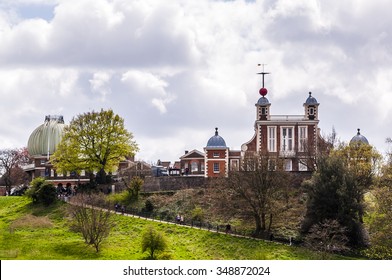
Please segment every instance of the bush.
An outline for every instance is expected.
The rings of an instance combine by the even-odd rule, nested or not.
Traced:
[[[56,189],[52,183],[47,182],[44,178],[40,177],[34,179],[31,183],[31,188],[26,191],[26,195],[32,199],[33,203],[41,203],[47,206],[55,202],[57,196]]]
[[[142,234],[142,252],[144,252],[148,251],[149,255],[148,258],[154,260],[152,259],[156,259],[156,257],[155,253],[158,252],[163,252],[167,247],[167,243],[166,239],[163,234],[159,232],[152,226],[148,226],[144,231]]]

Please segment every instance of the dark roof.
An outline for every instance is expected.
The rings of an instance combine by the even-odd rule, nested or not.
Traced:
[[[259,99],[256,105],[270,105],[270,104],[269,100],[265,97],[264,96],[260,98]]]
[[[319,105],[319,104],[315,98],[311,95],[313,93],[309,92],[309,96],[306,100],[305,104],[308,105]]]
[[[215,147],[219,147],[226,148],[226,144],[224,139],[220,136],[218,134],[218,128],[215,128],[215,135],[210,138],[207,143],[207,148]]]
[[[350,144],[355,143],[360,143],[369,144],[369,143],[366,137],[360,134],[360,129],[358,128],[357,134],[350,140]]]

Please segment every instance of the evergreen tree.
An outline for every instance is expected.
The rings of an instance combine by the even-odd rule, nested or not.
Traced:
[[[366,236],[361,220],[361,214],[363,210],[362,202],[358,200],[356,195],[358,191],[354,176],[349,170],[340,157],[334,156],[319,158],[318,169],[314,174],[311,180],[305,182],[304,186],[307,190],[308,199],[307,210],[304,221],[302,225],[302,233],[307,234],[312,226],[317,224],[321,224],[327,220],[336,220],[341,225],[347,229],[347,236],[349,241],[348,245],[354,247],[359,246],[363,246],[367,243]]]

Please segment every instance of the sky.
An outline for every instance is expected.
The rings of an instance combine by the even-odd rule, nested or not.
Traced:
[[[179,0],[0,0],[0,148],[18,148],[26,146],[31,132],[44,122],[45,115],[63,115],[66,123],[79,114],[109,108],[124,118],[126,128],[131,132],[140,149],[135,158],[154,164],[158,160],[175,162],[187,151],[195,149],[202,151],[217,126],[228,147],[239,150],[241,145],[253,138],[256,113],[255,104],[259,98],[261,64],[265,64],[264,70],[271,73],[264,78],[273,115],[304,115],[303,105],[310,91],[320,104],[319,114],[321,134],[325,136],[335,130],[339,139],[348,143],[360,127],[362,134],[383,154],[386,150],[385,138],[392,137],[392,18],[389,13],[392,3],[388,0],[265,0],[245,1],[201,0],[195,1]]]

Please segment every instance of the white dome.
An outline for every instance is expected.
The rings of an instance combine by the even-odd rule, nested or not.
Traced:
[[[42,155],[53,154],[55,151],[57,146],[60,142],[63,135],[63,131],[66,125],[64,123],[63,116],[49,116],[51,115],[45,117],[44,123],[35,129],[32,133],[29,138],[27,147],[29,154],[33,156]]]

